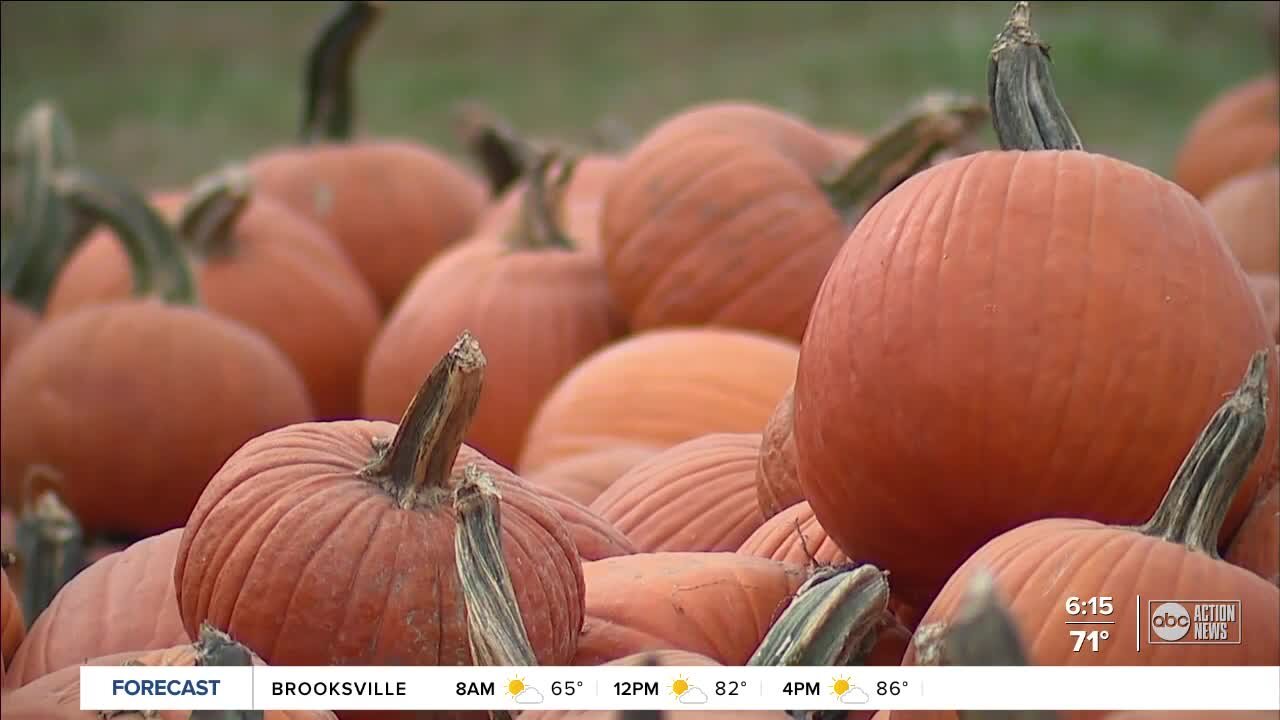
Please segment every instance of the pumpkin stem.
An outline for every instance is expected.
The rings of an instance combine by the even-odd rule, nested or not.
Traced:
[[[457,125],[462,144],[482,170],[489,184],[491,197],[498,198],[507,192],[529,169],[535,160],[536,151],[531,143],[519,135],[509,123],[487,108],[469,103],[457,112]]]
[[[404,413],[395,435],[389,444],[379,448],[378,456],[365,471],[366,475],[380,479],[402,507],[407,509],[422,505],[433,506],[443,501],[450,490],[450,475],[480,397],[486,361],[479,344],[469,331],[464,330],[455,344],[436,364]]]
[[[188,250],[199,258],[224,257],[235,252],[234,228],[249,204],[253,193],[253,176],[242,166],[232,166],[203,177],[197,181],[183,207],[176,225],[178,236]]]
[[[520,249],[552,249],[573,250],[576,246],[561,227],[559,217],[567,189],[578,160],[572,156],[557,163],[559,155],[556,151],[548,151],[539,154],[527,177],[527,183],[517,223],[507,235],[508,246]],[[548,176],[553,165],[557,166],[556,176],[548,186]]]
[[[46,490],[32,503],[22,511],[15,528],[18,546],[18,554],[23,563],[22,603],[25,617],[36,618],[52,601],[61,587],[71,580],[84,566],[83,554],[84,542],[82,527],[53,490]],[[25,480],[30,483],[36,474],[52,472],[47,467],[37,467],[30,470]],[[55,474],[49,477],[55,481],[61,479]]]
[[[1217,539],[1228,510],[1260,449],[1266,432],[1269,351],[1263,350],[1253,355],[1239,387],[1211,417],[1175,475],[1164,498],[1152,518],[1139,529],[1145,534],[1184,545],[1218,559]]]
[[[17,231],[6,244],[0,277],[0,283],[6,293],[38,312],[42,311],[61,266],[87,233],[67,204],[51,187],[52,175],[73,163],[74,145],[69,124],[58,106],[43,100],[31,108],[22,119],[17,132],[16,151],[23,178]]]
[[[198,296],[192,269],[172,229],[138,192],[117,178],[100,175],[81,167],[59,172],[54,179],[54,187],[76,211],[93,221],[105,223],[122,243],[129,257],[136,296],[155,295],[168,303],[193,305],[198,303]]]
[[[988,60],[988,96],[994,129],[1002,150],[1082,150],[1081,139],[1057,96],[1051,76],[1049,48],[1030,27],[1030,2],[1021,1],[1015,3],[1010,16],[993,44]]]
[[[201,624],[197,639],[193,646],[196,652],[195,665],[199,667],[251,667],[253,663],[253,656],[247,648],[207,622]],[[198,710],[190,712],[190,720],[263,720],[265,713],[261,710]]]
[[[884,572],[871,565],[819,568],[801,587],[787,608],[774,623],[747,664],[754,666],[791,666],[795,665],[830,666],[861,664],[876,642],[879,629],[888,619],[889,586]]]
[[[966,601],[956,620],[945,630],[940,653],[942,666],[1028,666],[1028,659],[1016,626],[1007,609],[997,597],[991,577],[982,572],[971,583]],[[1042,710],[993,711],[988,710],[962,710],[957,712],[959,720],[1052,720],[1058,716],[1055,712]]]
[[[881,132],[849,165],[822,182],[831,203],[852,224],[883,196],[928,165],[935,154],[955,144],[976,131],[988,110],[977,100],[948,93],[932,93],[921,99],[900,119]]]
[[[322,27],[307,55],[305,74],[305,102],[300,137],[302,144],[313,144],[321,142],[342,142],[351,139],[354,123],[354,98],[352,72],[355,56],[380,17],[384,3],[364,0],[345,1]]]
[[[468,632],[473,662],[485,666],[532,666],[538,663],[529,641],[506,563],[501,540],[501,495],[491,477],[476,465],[468,463],[454,491],[453,505],[457,518],[457,531],[455,535],[455,556],[468,619]]]

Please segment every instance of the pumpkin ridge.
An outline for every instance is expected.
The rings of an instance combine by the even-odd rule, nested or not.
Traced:
[[[372,494],[349,509],[344,518],[343,526],[358,524],[355,521],[366,507],[374,516],[369,532],[359,553],[353,553],[355,559],[351,564],[351,573],[344,596],[346,600],[343,617],[344,623],[350,618],[355,591],[371,549],[382,530],[387,515],[386,508],[379,502],[376,494]],[[373,634],[375,649],[391,595],[391,583],[388,583],[388,592],[384,598],[382,612],[378,613],[377,625],[378,631]],[[398,561],[400,548],[397,544],[394,558]],[[233,624],[235,618],[233,609],[231,620]]]

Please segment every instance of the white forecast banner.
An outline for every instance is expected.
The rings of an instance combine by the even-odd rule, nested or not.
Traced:
[[[284,710],[484,710],[541,708],[551,710],[678,709],[737,710],[909,709],[1068,710],[1280,710],[1280,667],[708,667],[643,667],[621,666],[565,667],[200,667],[86,666],[81,668],[81,708],[85,710],[239,709]]]

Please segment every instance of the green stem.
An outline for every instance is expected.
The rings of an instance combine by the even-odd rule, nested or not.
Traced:
[[[795,597],[771,628],[747,664],[754,666],[839,666],[862,663],[876,642],[878,631],[888,618],[889,587],[884,572],[871,565],[861,565],[819,569],[798,591]]]
[[[572,251],[576,246],[561,228],[559,217],[567,189],[578,160],[574,156],[557,163],[558,154],[552,150],[540,154],[530,171],[517,222],[511,232],[507,234],[508,245],[513,248],[534,250],[552,248]],[[552,166],[557,166],[556,177],[548,184]]]
[[[1016,2],[1010,16],[991,49],[988,64],[988,97],[994,128],[1002,150],[1082,150],[1081,140],[1058,97],[1051,77],[1049,48],[1030,27],[1030,2]]]
[[[139,193],[118,179],[78,168],[61,171],[54,178],[53,185],[75,210],[92,220],[106,224],[121,242],[129,256],[133,275],[135,295],[142,296],[154,294],[166,302],[177,304],[198,304],[198,295],[192,269],[172,229]]]
[[[435,365],[406,410],[392,440],[375,447],[375,458],[363,472],[365,476],[378,483],[395,498],[401,508],[436,507],[446,500],[452,491],[450,482],[453,466],[478,403],[482,388],[486,361],[478,343],[468,331],[463,331],[457,342]]]
[[[1218,559],[1218,536],[1228,511],[1262,446],[1267,424],[1268,351],[1262,349],[1252,357],[1239,387],[1212,416],[1181,465],[1153,517],[1139,529],[1145,534],[1183,545]]]
[[[201,625],[197,640],[194,644],[196,652],[195,666],[200,667],[251,667],[253,663],[252,653],[243,645],[235,641],[231,637],[206,622]],[[197,710],[190,713],[190,720],[263,720],[265,713],[261,710]]]
[[[253,187],[252,177],[245,167],[233,166],[211,174],[197,181],[185,203],[177,223],[178,236],[190,252],[201,258],[229,256],[235,252],[235,238],[234,229],[242,214],[247,208],[252,197]]]
[[[947,93],[935,93],[924,97],[901,119],[879,134],[862,153],[838,173],[822,182],[832,205],[852,223],[881,198],[908,178],[928,166],[934,155],[962,140],[976,131],[988,110],[976,100]]]
[[[493,198],[501,197],[525,174],[536,161],[537,151],[532,144],[520,136],[509,123],[487,108],[478,105],[470,104],[459,109],[457,117],[458,131],[462,144],[485,175]]]
[[[16,150],[23,177],[22,195],[16,232],[6,245],[0,279],[4,291],[38,312],[42,311],[61,266],[87,233],[87,229],[79,224],[70,208],[51,188],[52,175],[73,163],[74,145],[69,124],[59,108],[51,102],[39,102],[23,117],[17,133]]]
[[[385,3],[363,0],[342,2],[341,7],[323,26],[307,56],[305,80],[305,103],[300,136],[303,144],[312,144],[325,141],[340,142],[350,139],[354,124],[353,64],[357,53],[380,16]]]
[[[74,516],[53,490],[45,490],[27,507],[23,509],[15,528],[18,546],[17,555],[23,566],[22,603],[25,617],[35,619],[51,603],[57,592],[84,567],[84,541],[83,530]],[[32,469],[24,480],[29,486],[41,474],[45,474],[54,482],[59,481],[61,476],[47,468],[40,467]]]
[[[453,505],[457,520],[455,539],[456,568],[461,583],[467,615],[468,631],[473,663],[479,666],[532,666],[538,663],[529,641],[503,551],[501,539],[501,496],[492,479],[476,465],[469,464],[465,468],[455,490]]]

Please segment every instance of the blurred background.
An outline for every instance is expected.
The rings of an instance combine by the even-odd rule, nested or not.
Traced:
[[[360,133],[417,138],[459,155],[452,115],[459,103],[482,101],[526,133],[587,143],[600,127],[640,134],[660,118],[698,101],[733,97],[770,103],[829,127],[872,132],[915,97],[935,87],[984,95],[986,54],[1011,5],[1003,1],[939,3],[859,2],[718,3],[604,2],[393,2],[361,53],[356,74]],[[294,138],[300,113],[302,65],[309,40],[335,6],[324,2],[7,2],[2,4],[3,138],[8,147],[18,115],[37,98],[54,98],[69,113],[82,159],[150,187],[182,185],[201,172]],[[1271,66],[1257,2],[1110,2],[1034,2],[1034,24],[1053,48],[1055,79],[1088,149],[1115,155],[1168,176],[1176,147],[1195,116],[1215,95]]]

